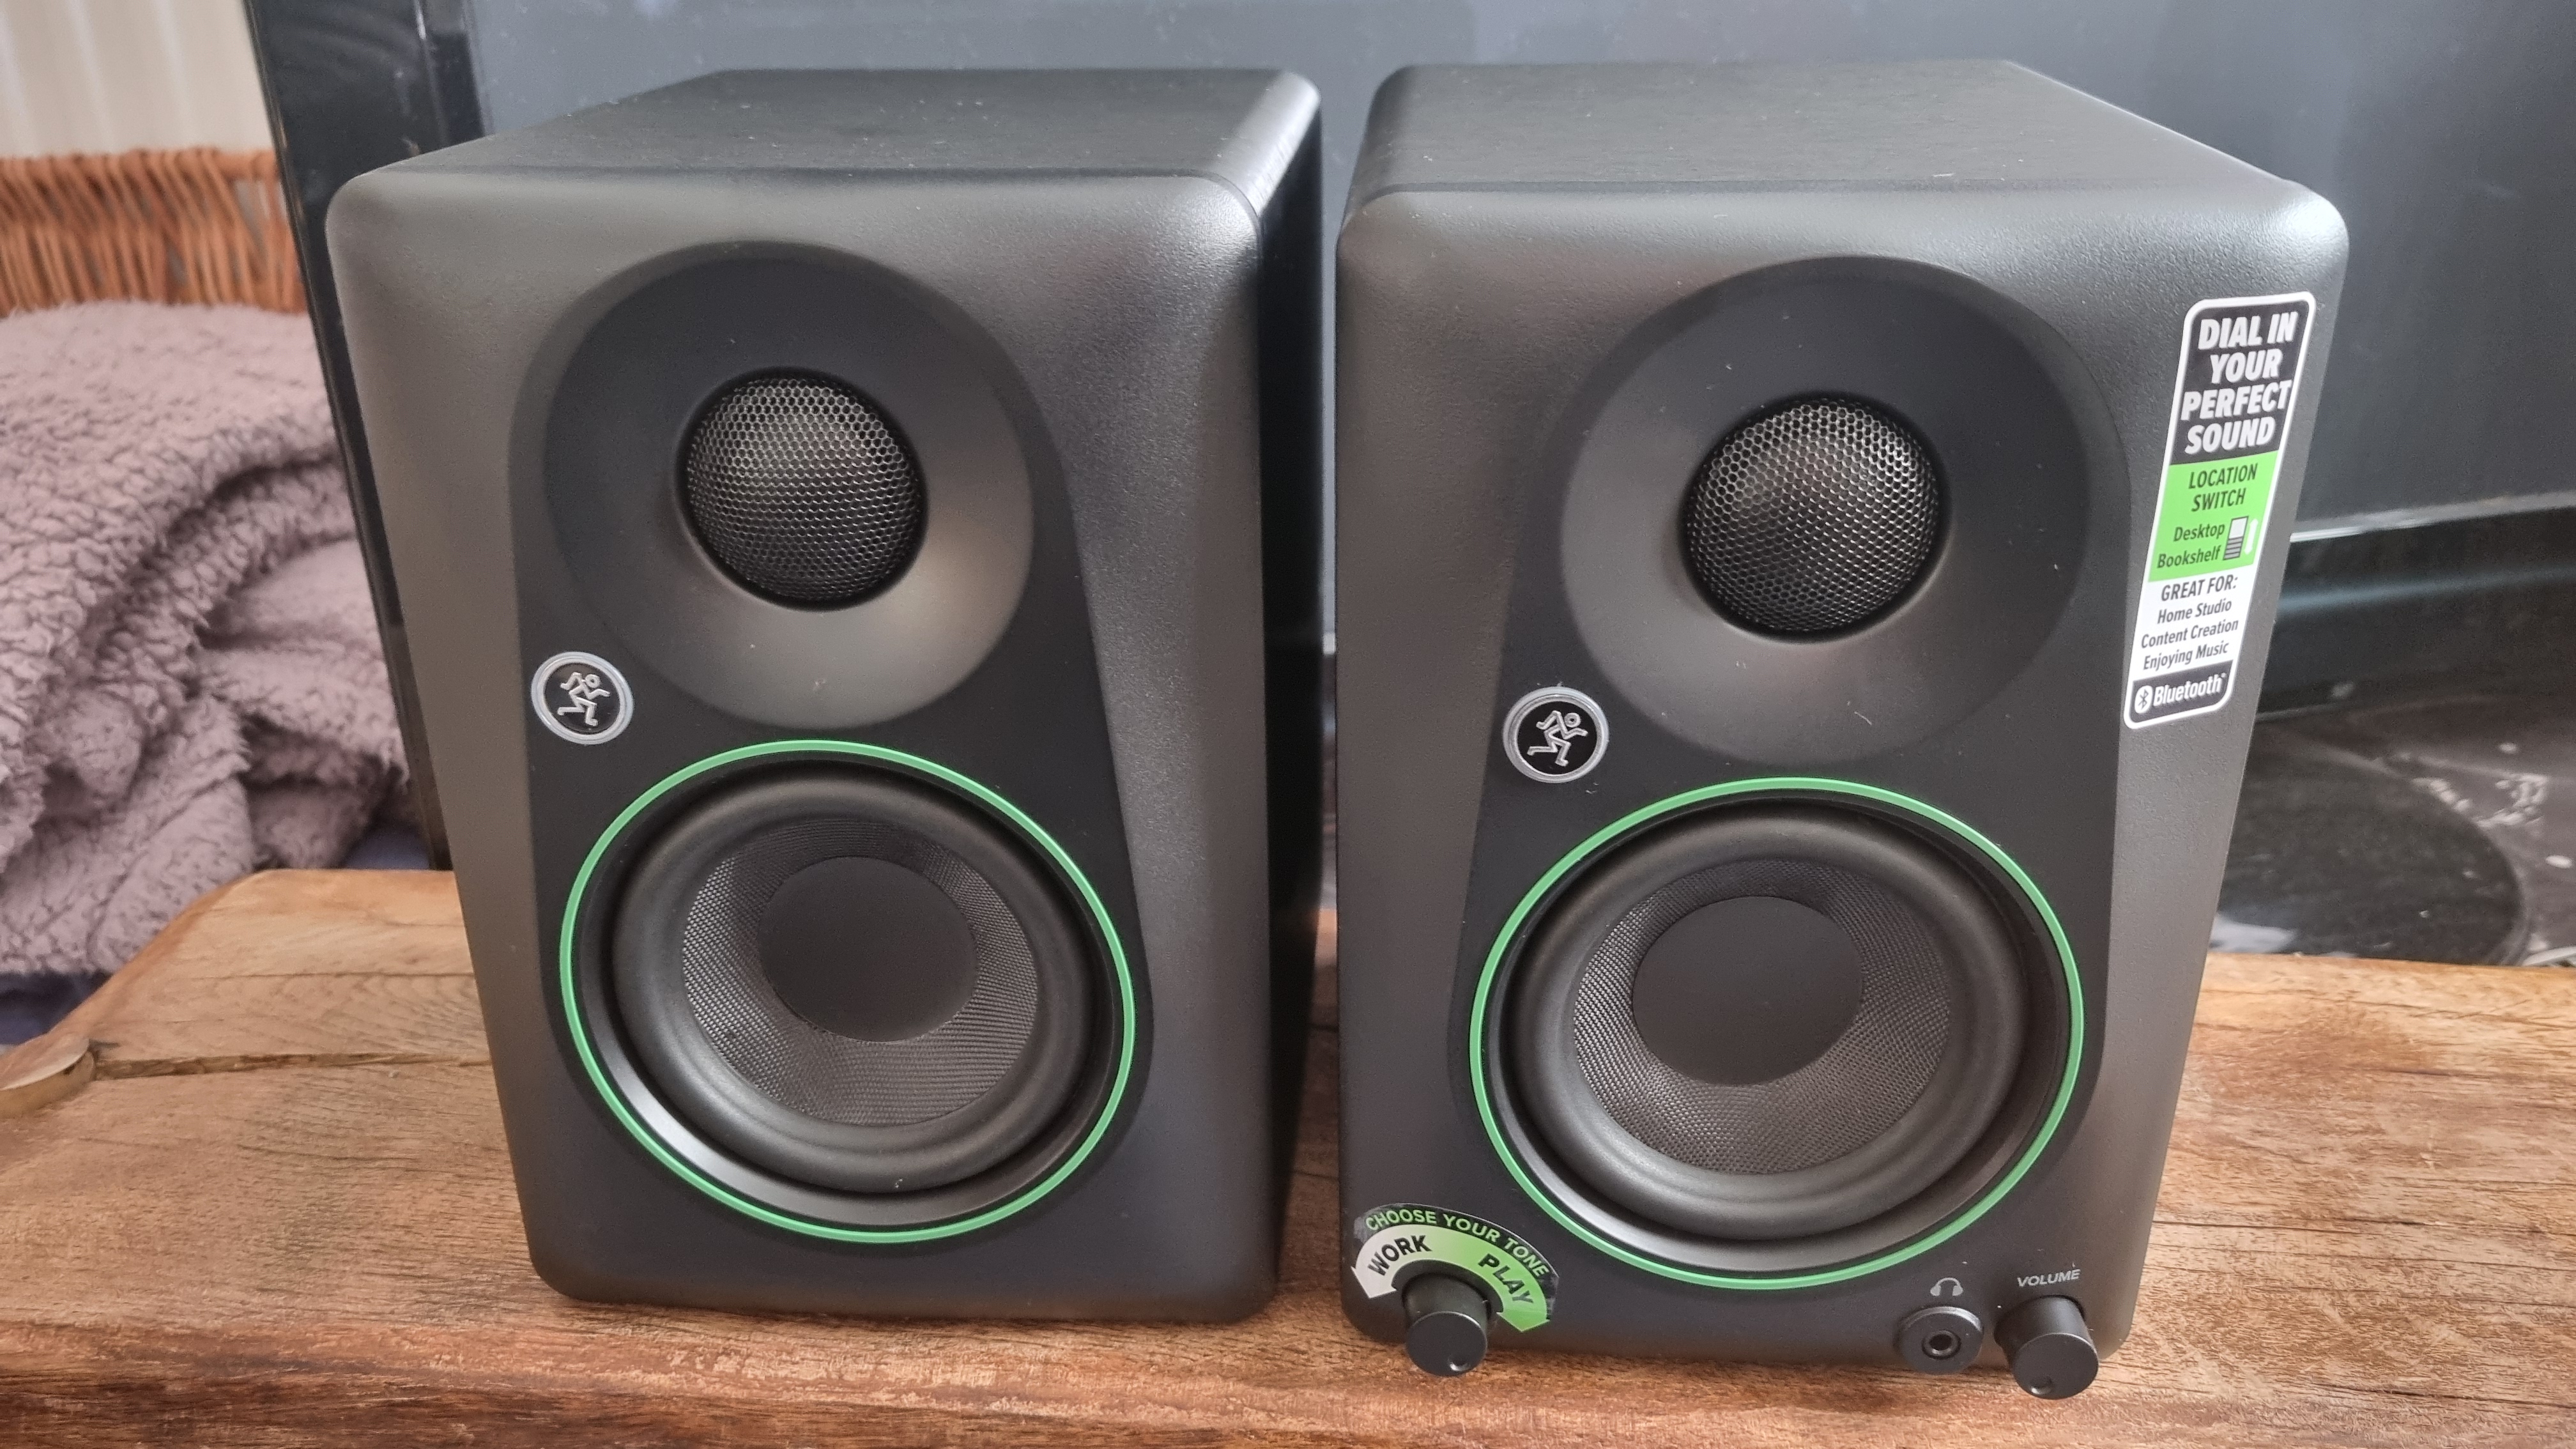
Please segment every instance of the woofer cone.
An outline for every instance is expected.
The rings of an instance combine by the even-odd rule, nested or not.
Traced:
[[[951,1210],[1023,1180],[1096,1092],[1100,1006],[1099,963],[1062,890],[1028,852],[981,812],[945,792],[867,768],[809,764],[727,782],[670,818],[627,872],[608,932],[607,980],[617,1022],[651,1092],[706,1140],[749,1165],[801,1184],[847,1194],[926,1194]]]
[[[1738,804],[1687,816],[1650,830],[1588,868],[1539,920],[1512,970],[1503,1027],[1509,1093],[1566,1179],[1623,1214],[1692,1240],[1760,1244],[1831,1236],[1898,1212],[1983,1153],[2025,1068],[2035,992],[2023,937],[1992,894],[1950,851],[1871,813],[1836,805],[1791,801]]]

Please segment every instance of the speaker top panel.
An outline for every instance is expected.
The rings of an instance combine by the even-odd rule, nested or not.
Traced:
[[[2237,185],[2277,193],[2288,185],[2233,158],[2017,65],[1998,61],[1940,61],[1790,65],[1613,64],[1410,68],[1395,75],[1379,93],[1349,202],[1354,213],[1379,194],[1421,187],[1452,189],[1609,189],[1684,186],[1967,190],[2034,187]]]
[[[1066,173],[1205,176],[1224,181],[1261,208],[1292,164],[1317,101],[1312,84],[1287,73],[1248,70],[876,71],[785,70],[720,72],[412,159],[407,171],[642,169],[658,172],[827,172],[843,177],[873,173]]]

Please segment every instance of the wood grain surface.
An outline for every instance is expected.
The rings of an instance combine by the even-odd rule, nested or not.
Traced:
[[[2088,1394],[2058,1404],[2026,1400],[1996,1371],[1937,1381],[1894,1371],[1774,1368],[1506,1353],[1463,1380],[1433,1381],[1344,1326],[1335,1294],[1331,1024],[1318,1025],[1279,1297],[1253,1319],[1223,1328],[853,1321],[593,1307],[554,1296],[526,1266],[452,887],[431,873],[272,873],[204,901],[65,1026],[94,1043],[94,1082],[0,1128],[0,1444],[1203,1444],[1640,1445],[2135,1444],[2562,1445],[2576,1443],[2576,973],[2261,957],[2212,958],[2136,1332]]]

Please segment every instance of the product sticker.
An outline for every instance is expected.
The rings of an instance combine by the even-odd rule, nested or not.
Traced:
[[[1462,1274],[1482,1287],[1503,1322],[1524,1333],[1542,1326],[1551,1315],[1557,1292],[1557,1273],[1539,1251],[1503,1227],[1467,1214],[1418,1204],[1392,1204],[1354,1218],[1350,1235],[1355,1246],[1352,1272],[1366,1295],[1374,1298],[1392,1294],[1432,1263]]]
[[[2151,550],[2133,633],[2124,712],[2129,727],[2136,728],[2217,710],[2231,699],[2283,448],[2289,431],[2314,306],[2311,293],[2202,301],[2187,315]]]

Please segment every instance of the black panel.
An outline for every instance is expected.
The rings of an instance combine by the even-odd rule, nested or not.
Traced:
[[[412,798],[433,867],[448,866],[446,833],[414,679],[408,633],[388,550],[324,230],[329,205],[343,183],[379,166],[480,136],[485,124],[473,83],[465,0],[245,0],[306,295],[335,423],[409,768]]]
[[[1294,1154],[1306,1064],[1305,1024],[1312,998],[1323,862],[1329,659],[1326,650],[1324,431],[1322,139],[1320,129],[1306,138],[1264,223],[1265,266],[1257,302],[1261,352],[1261,567],[1263,584],[1265,725],[1270,742],[1268,858],[1272,901],[1274,1120],[1283,1182]]]
[[[2399,689],[2472,683],[2508,675],[2560,679],[2576,669],[2567,641],[2576,638],[2576,509],[2556,500],[2542,508],[2511,499],[2490,507],[2440,509],[2304,534],[2290,546],[2273,661],[2262,682],[2266,711],[2334,704]]]

